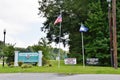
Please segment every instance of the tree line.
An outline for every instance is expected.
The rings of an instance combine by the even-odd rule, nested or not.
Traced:
[[[41,29],[41,31],[47,31],[47,37],[50,42],[54,42],[58,43],[59,41],[59,25],[60,24],[56,25],[53,24],[55,20],[60,13],[61,10],[62,12],[62,27],[61,42],[65,45],[63,46],[69,45],[69,53],[70,51],[69,57],[76,57],[79,63],[83,62],[82,61],[82,50],[81,35],[79,31],[80,25],[82,23],[89,28],[88,32],[84,33],[84,38],[85,54],[85,58],[99,58],[99,65],[106,66],[110,66],[111,64],[110,44],[109,30],[108,19],[108,4],[106,0],[42,0],[40,1],[39,2],[39,15],[46,18],[47,19],[45,23],[44,21],[44,25]],[[120,36],[120,30],[119,32],[120,24],[120,8],[119,10],[120,5],[120,1],[118,0],[117,1],[117,6],[116,10],[117,10],[117,32],[117,48],[119,54],[120,51],[120,40],[119,42]],[[118,63],[120,60],[120,55],[118,54]],[[69,35],[69,37],[64,37],[67,35]],[[120,63],[117,64],[120,66]]]
[[[13,66],[14,60],[14,51],[25,52],[37,52],[41,50],[43,55],[43,65],[48,64],[50,63],[48,63],[49,61],[47,60],[56,60],[56,58],[58,55],[59,49],[57,48],[53,48],[50,44],[46,39],[47,38],[41,38],[38,42],[38,43],[32,46],[28,46],[27,48],[17,47],[14,46],[14,45],[7,43],[6,43],[4,47],[4,44],[1,40],[0,43],[0,56],[1,60],[3,55],[5,58],[4,59],[6,60],[4,60],[6,64],[7,62],[8,66],[11,62]],[[61,49],[60,48],[61,59],[64,59],[67,54],[67,52]]]

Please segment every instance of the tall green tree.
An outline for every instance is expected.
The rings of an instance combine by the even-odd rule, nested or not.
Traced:
[[[57,25],[53,25],[54,21],[59,14],[60,12],[60,7],[62,11],[63,22],[62,20],[62,35],[61,33],[62,38],[62,42],[66,45],[66,41],[70,47],[69,48],[70,53],[75,57],[77,57],[79,61],[82,61],[81,42],[81,36],[79,30],[81,22],[90,29],[89,30],[87,33],[84,33],[85,54],[86,58],[89,57],[96,57],[100,58],[100,63],[104,65],[110,65],[110,60],[109,43],[109,34],[108,19],[107,15],[108,11],[107,1],[103,0],[43,0],[39,2],[40,4],[39,11],[44,14],[42,15],[47,18],[47,19],[42,28],[43,31],[47,30],[47,37],[49,41],[54,41],[57,43],[58,43],[59,35],[59,24]],[[119,15],[118,15],[120,11],[119,8],[120,3],[118,0],[117,2],[117,23],[118,27],[117,29],[118,39],[120,38],[119,29],[118,31],[120,21],[119,20]],[[69,35],[69,37],[68,39],[64,38],[65,35]],[[62,1],[62,3],[59,2]],[[120,43],[119,40],[118,43]],[[119,44],[118,45],[119,47]]]
[[[47,18],[46,22],[44,23],[44,27],[42,27],[43,32],[44,31],[46,30],[48,31],[47,33],[47,37],[49,41],[55,41],[57,44],[59,41],[59,24],[57,25],[53,25],[54,22],[57,17],[60,13],[60,8],[62,12],[62,19],[63,17],[62,26],[62,32],[61,36],[62,38],[61,43],[62,41],[65,46],[67,42],[70,46],[70,52],[73,53],[77,53],[79,52],[80,54],[80,51],[78,47],[80,46],[80,40],[79,29],[80,23],[85,21],[87,18],[86,13],[87,15],[87,10],[88,2],[89,4],[90,0],[41,0],[43,1],[39,1],[40,6],[39,9],[42,14],[43,12],[43,16]],[[69,35],[69,39],[64,37],[67,35]],[[62,3],[59,2],[62,1]],[[75,34],[77,35],[74,35]]]
[[[117,28],[117,44],[118,42],[117,46],[118,50],[117,48],[118,52],[118,64],[120,67],[120,53],[119,55],[120,51],[120,29],[119,31],[120,27],[120,14],[119,16],[120,12],[120,8],[119,10],[120,5],[120,1],[118,0],[117,1],[117,5],[116,9],[117,13],[116,12],[117,19],[116,17],[117,26],[116,24]]]
[[[99,1],[95,3],[93,2],[90,4],[88,5],[91,7],[89,7],[88,18],[85,23],[87,27],[88,26],[89,27],[89,31],[88,34],[87,34],[85,39],[86,39],[85,41],[87,42],[85,46],[86,48],[86,56],[91,58],[92,57],[96,57],[100,59],[100,63],[104,65],[108,64],[106,65],[110,64],[110,60],[109,45],[109,29],[107,21],[108,22],[106,15],[107,16],[105,12],[102,9],[101,2]]]

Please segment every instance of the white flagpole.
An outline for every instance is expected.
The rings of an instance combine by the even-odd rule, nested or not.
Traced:
[[[59,47],[58,60],[58,68],[60,68],[60,48],[61,36],[61,23],[60,21],[59,33]],[[62,17],[62,13],[60,9],[60,14]]]
[[[84,43],[83,36],[83,32],[81,32],[82,42],[82,49],[83,61],[83,67],[85,67],[85,61],[84,50]]]

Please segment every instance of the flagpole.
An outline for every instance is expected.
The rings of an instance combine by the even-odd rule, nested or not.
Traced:
[[[59,33],[59,49],[58,58],[59,56],[58,61],[58,68],[60,68],[60,48],[61,36],[61,23],[60,21]],[[62,13],[60,9],[60,14],[62,17]]]
[[[84,43],[83,36],[83,32],[81,32],[82,42],[82,49],[83,61],[83,67],[85,67],[85,61],[84,50]]]
[[[83,36],[83,32],[87,32],[88,28],[86,27],[81,23],[80,32],[81,32],[82,42],[82,49],[83,61],[83,67],[85,67],[85,62],[84,49],[84,43]]]

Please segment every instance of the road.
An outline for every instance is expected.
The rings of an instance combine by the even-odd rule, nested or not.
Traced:
[[[3,74],[4,73],[0,74],[0,80],[120,80],[120,75],[110,74],[84,74],[70,75],[57,74],[53,73],[5,73]]]

